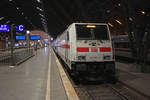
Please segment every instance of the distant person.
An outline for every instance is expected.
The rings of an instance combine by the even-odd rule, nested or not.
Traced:
[[[37,43],[34,47],[34,50],[37,56],[37,51],[38,47],[37,49]]]

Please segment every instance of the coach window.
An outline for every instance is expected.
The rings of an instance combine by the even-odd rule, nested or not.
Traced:
[[[69,32],[67,30],[67,41],[69,41]]]

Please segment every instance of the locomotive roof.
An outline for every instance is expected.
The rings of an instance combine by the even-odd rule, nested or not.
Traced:
[[[97,25],[108,25],[105,23],[73,23],[70,25],[75,24],[89,24],[94,25],[92,24]]]
[[[69,26],[67,29],[71,27],[71,26],[75,24],[78,24],[85,25],[83,24],[88,25],[86,24],[91,25],[109,25],[106,23],[73,23],[70,25]]]
[[[75,24],[88,25],[109,25],[106,23],[73,23],[71,24],[70,24],[64,32],[68,29],[73,25]],[[56,37],[58,38],[62,33],[61,33]]]

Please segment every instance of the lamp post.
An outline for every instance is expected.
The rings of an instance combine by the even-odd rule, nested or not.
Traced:
[[[27,39],[27,46],[29,54],[31,53],[30,50],[30,38],[29,40],[30,36],[29,38],[30,32],[29,30],[26,31]]]
[[[14,41],[13,37],[14,39],[13,34],[14,28],[14,24],[11,24],[11,66],[9,67],[13,67],[14,65],[14,53],[13,55],[14,51]]]
[[[30,31],[28,30],[26,31],[27,35],[27,43],[29,49],[30,47],[30,38],[29,40]]]

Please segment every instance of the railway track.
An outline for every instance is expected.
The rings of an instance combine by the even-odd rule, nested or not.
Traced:
[[[127,99],[122,99],[122,97],[116,93],[117,92],[112,91],[112,89],[108,87],[109,86],[102,84],[104,85],[97,85],[99,86],[92,85],[88,86],[90,85],[85,86],[81,86],[77,88],[80,89],[76,91],[81,91],[79,92],[78,93],[81,100],[125,100]],[[81,96],[80,93],[81,92],[83,92]]]
[[[104,84],[94,85],[79,85],[74,87],[80,99],[81,100],[150,100],[146,98],[126,87],[119,83],[115,84],[109,84],[105,83],[107,84],[102,83]]]
[[[95,85],[95,82],[91,84],[92,83],[89,83],[85,84],[84,80],[80,79],[83,81],[83,85],[82,82],[81,83],[80,81],[78,85],[78,80],[73,80],[75,79],[69,76],[71,76],[67,70],[65,66],[66,66],[61,60],[61,63],[64,67],[64,69],[72,84],[75,89],[78,96],[79,96],[80,100],[149,100],[149,99],[133,90],[129,88],[123,84],[119,82],[115,84],[101,83],[96,83]]]
[[[85,83],[82,79],[83,83],[81,82],[80,81],[78,85],[78,81],[76,82],[71,78],[69,74],[68,75],[68,76],[80,99],[81,100],[150,100],[150,99],[130,88],[129,88],[125,85],[119,82],[115,84],[111,84],[103,82],[97,82],[99,83],[93,82],[89,82]]]

